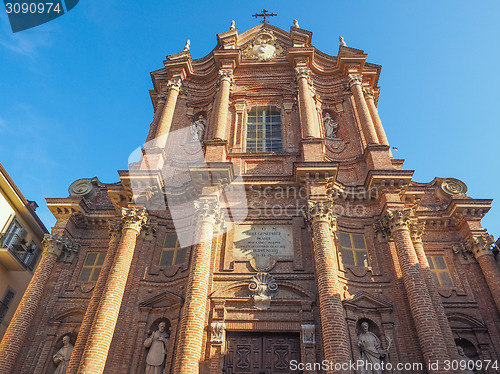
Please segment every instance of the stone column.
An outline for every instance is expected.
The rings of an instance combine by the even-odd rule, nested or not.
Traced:
[[[411,312],[423,355],[426,363],[431,362],[439,362],[440,366],[444,365],[444,361],[450,359],[441,331],[441,328],[430,296],[421,269],[416,253],[411,240],[409,228],[411,209],[388,209],[383,218],[383,222],[389,229],[395,244],[398,260],[400,264],[403,280],[406,291]],[[452,371],[439,370],[429,370],[429,373],[452,373]]]
[[[307,217],[311,224],[313,233],[315,269],[318,291],[324,359],[334,363],[346,364],[350,358],[348,333],[346,319],[340,294],[340,287],[338,281],[337,248],[332,235],[332,231],[336,231],[336,218],[332,213],[332,202],[327,200],[308,200]]]
[[[199,374],[199,363],[202,350],[202,345],[205,334],[208,291],[211,271],[210,270],[212,247],[212,240],[214,231],[221,221],[222,213],[217,199],[204,198],[194,202],[197,213],[196,239],[193,253],[183,309],[176,356],[174,372],[180,374]]]
[[[163,109],[154,137],[153,142],[154,147],[163,148],[165,147],[167,139],[171,126],[174,112],[177,101],[177,99],[182,83],[180,78],[174,78],[169,80],[167,84],[168,92],[166,102]]]
[[[357,112],[359,116],[367,144],[379,144],[378,140],[377,135],[370,113],[369,109],[363,95],[362,86],[362,76],[350,74],[348,77],[349,86],[353,95],[356,104]]]
[[[166,98],[167,100],[168,95],[164,94],[159,94],[157,97],[155,110],[154,115],[152,122],[150,126],[150,130],[148,134],[146,142],[148,142],[154,139],[158,126],[159,121],[162,113],[165,106]]]
[[[94,288],[91,298],[87,307],[85,315],[81,324],[71,357],[66,373],[67,374],[76,374],[79,366],[92,325],[94,319],[103,293],[119,242],[122,226],[120,221],[109,221],[109,227],[110,239],[107,253],[97,281]]]
[[[233,82],[233,70],[219,70],[219,84],[218,101],[218,105],[216,109],[215,118],[216,119],[214,135],[216,139],[222,140],[226,140],[226,127],[228,114],[229,104],[230,89]]]
[[[296,78],[298,86],[299,112],[302,130],[302,138],[318,138],[320,133],[317,119],[317,115],[310,88],[312,85],[312,81],[310,77],[310,69],[301,67],[295,68]]]
[[[375,130],[377,136],[380,143],[389,147],[389,143],[384,129],[375,104],[374,97],[375,96],[373,88],[364,88],[363,91],[364,95],[371,117]]]
[[[144,208],[140,209],[134,207],[130,208],[122,208],[122,235],[112,264],[109,273],[90,331],[77,373],[80,374],[99,374],[103,373],[109,349],[117,321],[130,268],[136,244],[137,237],[142,227],[147,222],[147,214]]]
[[[466,249],[473,254],[480,266],[485,278],[495,303],[498,310],[500,313],[500,270],[495,260],[491,247],[494,242],[494,237],[485,233],[478,235],[472,235],[466,243]]]
[[[425,227],[425,222],[421,222],[419,223],[410,223],[410,234],[413,244],[422,272],[432,303],[441,329],[441,333],[445,343],[449,355],[451,359],[459,360],[459,357],[451,328],[449,324],[441,298],[438,292],[432,276],[427,258],[425,254],[422,237]]]
[[[0,373],[5,374],[10,374],[16,362],[19,353],[23,348],[23,344],[34,317],[48,281],[57,260],[62,260],[66,262],[71,262],[74,258],[79,246],[63,236],[55,234],[52,235],[46,234],[43,240],[42,245],[44,250],[42,257],[30,282],[4,335],[0,345]]]

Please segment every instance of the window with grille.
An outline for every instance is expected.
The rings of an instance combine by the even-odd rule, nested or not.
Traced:
[[[442,287],[453,287],[453,283],[451,278],[450,273],[443,256],[427,256],[427,258],[433,279],[436,285]]]
[[[2,322],[5,316],[6,315],[14,297],[15,293],[15,292],[9,287],[4,295],[4,296],[0,302],[0,322]]]
[[[280,109],[270,106],[258,106],[252,108],[248,114],[247,127],[246,152],[282,152],[281,116]]]
[[[369,262],[364,235],[360,234],[350,233],[340,231],[339,236],[341,244],[342,256],[344,264],[345,265],[361,267],[369,267]]]
[[[104,260],[106,253],[102,252],[88,252],[79,277],[78,281],[89,281],[94,282],[98,279]]]
[[[176,265],[184,263],[186,252],[186,248],[179,245],[179,240],[177,234],[173,233],[168,233],[165,238],[160,259],[160,265]]]

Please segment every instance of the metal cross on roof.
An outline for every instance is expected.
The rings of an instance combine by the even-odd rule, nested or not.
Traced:
[[[270,17],[277,16],[277,14],[273,13],[267,13],[269,12],[265,9],[264,8],[260,14],[255,14],[251,16],[258,18],[256,17],[263,17],[263,20],[262,18],[261,23],[268,23],[266,19],[266,17]]]

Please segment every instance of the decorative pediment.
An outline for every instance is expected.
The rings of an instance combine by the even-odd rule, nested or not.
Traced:
[[[250,42],[242,46],[242,57],[248,59],[255,59],[259,61],[266,61],[277,58],[286,57],[286,48],[285,44],[278,40],[272,30],[262,29],[258,33]]]
[[[179,304],[183,304],[183,298],[167,291],[166,291],[141,302],[139,305],[140,308],[167,308]]]
[[[370,310],[383,311],[383,310],[387,311],[392,312],[393,308],[393,304],[387,300],[364,291],[358,291],[353,295],[343,301],[345,307],[350,307],[356,309]]]
[[[300,299],[310,301],[314,301],[316,298],[313,293],[298,285],[292,282],[284,281],[276,281],[280,291],[276,296],[275,300],[295,300]],[[246,299],[250,297],[249,286],[249,281],[241,281],[232,283],[212,293],[211,298],[230,299],[244,298]]]

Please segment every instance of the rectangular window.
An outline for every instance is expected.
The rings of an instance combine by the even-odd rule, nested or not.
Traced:
[[[18,221],[14,219],[9,226],[9,227],[3,236],[2,241],[2,248],[8,248],[15,251],[22,250],[21,246],[26,236],[27,232],[23,227]]]
[[[104,260],[106,253],[104,252],[88,252],[83,266],[78,280],[87,282],[88,281],[94,282],[98,279]]]
[[[176,265],[184,263],[186,251],[186,248],[182,248],[179,244],[179,240],[176,233],[168,233],[165,238],[164,244],[163,246],[159,264],[162,265]]]
[[[437,286],[442,287],[453,287],[453,283],[451,278],[450,273],[443,256],[427,256],[428,261],[430,270],[434,281]]]
[[[344,264],[345,265],[361,267],[369,267],[368,253],[366,247],[365,239],[363,234],[359,234],[343,232],[339,231],[339,236],[341,244],[342,256]]]
[[[247,129],[246,152],[278,152],[282,151],[281,124],[281,114],[278,108],[270,106],[258,106],[252,108],[248,114]]]
[[[7,312],[14,297],[15,293],[12,289],[8,288],[3,298],[0,302],[0,322],[2,322]]]

